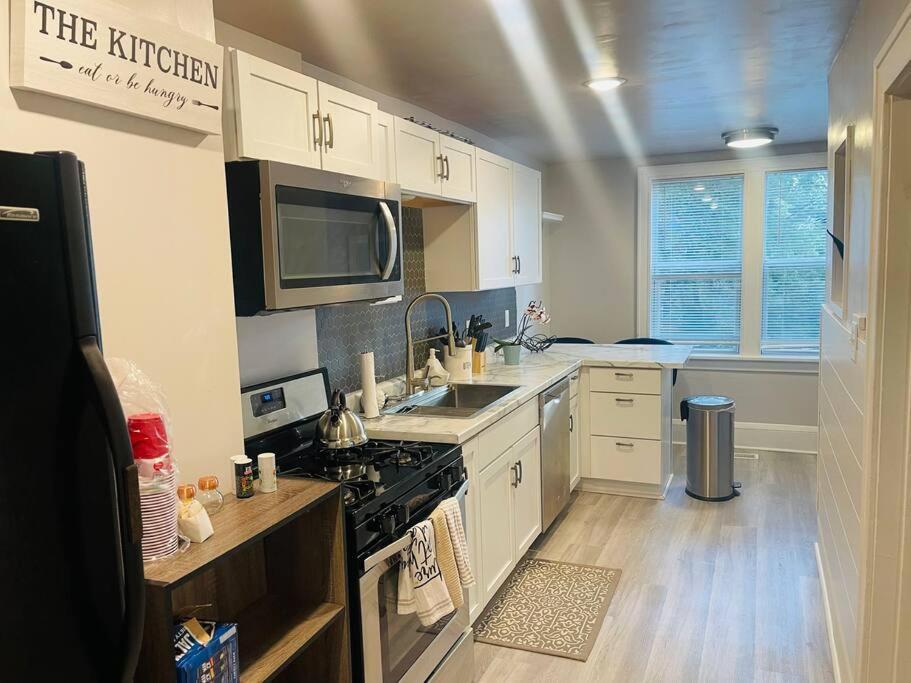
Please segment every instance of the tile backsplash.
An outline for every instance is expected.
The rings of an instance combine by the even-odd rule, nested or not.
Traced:
[[[374,351],[376,374],[383,380],[405,373],[405,312],[409,303],[425,291],[422,213],[420,209],[402,208],[405,289],[402,302],[377,306],[361,303],[321,307],[316,310],[316,318],[319,364],[328,368],[331,387],[349,391],[360,388],[359,354],[366,350]],[[515,334],[516,312],[515,288],[506,288],[481,292],[443,293],[451,305],[454,320],[462,331],[471,314],[481,314],[494,325],[489,331],[493,339]],[[445,314],[438,302],[427,301],[414,308],[412,327],[415,339],[438,333],[445,323]],[[415,348],[415,366],[420,369],[426,360],[428,344]],[[509,329],[504,324],[504,312],[509,311]]]

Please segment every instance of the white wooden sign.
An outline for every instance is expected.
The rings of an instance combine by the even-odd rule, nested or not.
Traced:
[[[105,0],[10,0],[10,87],[46,93],[207,133],[221,133],[223,50],[218,45]]]

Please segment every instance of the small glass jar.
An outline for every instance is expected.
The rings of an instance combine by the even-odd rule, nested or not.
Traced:
[[[218,490],[218,478],[213,475],[199,477],[198,484],[198,492],[196,498],[203,506],[210,516],[220,511],[224,503],[224,497]]]

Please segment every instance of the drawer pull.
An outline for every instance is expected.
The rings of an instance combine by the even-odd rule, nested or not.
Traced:
[[[615,372],[615,377],[620,378],[632,379],[634,377],[633,373],[627,372]]]
[[[632,404],[634,403],[634,399],[630,398],[622,398],[618,397],[614,400],[618,403],[623,403]]]
[[[633,448],[634,444],[630,442],[624,442],[618,441],[614,444],[618,447],[629,448]]]

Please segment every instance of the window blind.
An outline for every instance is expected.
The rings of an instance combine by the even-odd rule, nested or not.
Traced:
[[[732,175],[652,181],[650,205],[650,336],[678,343],[694,344],[701,352],[738,353],[740,343],[743,211],[743,175]]]
[[[817,355],[819,351],[819,331],[820,311],[825,295],[827,200],[828,173],[826,169],[771,172],[766,173],[764,211],[764,249],[762,319],[760,348],[763,355]]]

